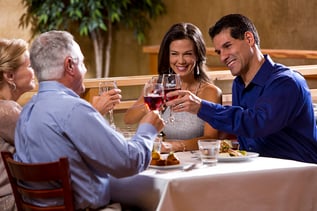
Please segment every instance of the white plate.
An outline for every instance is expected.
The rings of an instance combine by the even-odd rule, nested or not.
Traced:
[[[247,152],[247,155],[246,156],[232,157],[225,157],[219,156],[218,158],[218,162],[236,162],[245,161],[251,158],[254,158],[259,156],[259,154],[257,153],[251,152]]]
[[[149,165],[149,168],[157,169],[162,170],[177,169],[181,168],[185,165],[181,163],[180,164],[174,165],[161,166],[153,165]]]

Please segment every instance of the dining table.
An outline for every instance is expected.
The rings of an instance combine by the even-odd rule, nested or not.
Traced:
[[[257,153],[249,153],[246,157],[238,158],[223,158],[219,159],[217,164],[211,166],[201,164],[199,157],[198,151],[186,151],[174,153],[180,160],[180,165],[170,166],[149,166],[148,169],[136,175],[123,178],[110,177],[110,189],[112,201],[119,202],[122,206],[132,208],[129,210],[186,211],[243,211],[317,211],[317,165],[313,164],[289,160],[257,156]]]

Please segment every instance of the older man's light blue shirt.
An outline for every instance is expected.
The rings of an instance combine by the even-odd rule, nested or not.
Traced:
[[[149,124],[141,124],[136,133],[129,142],[122,135],[111,128],[107,121],[87,102],[79,97],[76,93],[57,82],[50,81],[48,82],[41,82],[39,86],[39,92],[24,107],[16,128],[15,137],[16,152],[15,156],[15,160],[31,163],[55,161],[64,156],[68,157],[70,162],[72,182],[73,189],[75,193],[75,201],[76,209],[89,207],[94,208],[100,207],[108,204],[110,200],[108,175],[110,174],[115,177],[123,177],[135,174],[147,168],[151,158],[152,143],[157,134],[156,128]]]

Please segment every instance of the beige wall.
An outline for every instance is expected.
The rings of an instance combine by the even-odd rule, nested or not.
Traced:
[[[166,15],[152,22],[152,27],[148,35],[148,39],[145,45],[154,45],[159,44],[165,32],[173,23],[186,21],[196,24],[204,34],[207,45],[213,46],[208,36],[208,28],[218,19],[222,16],[229,13],[241,13],[251,18],[256,25],[260,35],[262,48],[283,49],[294,49],[317,50],[317,34],[316,17],[317,3],[313,0],[266,0],[262,1],[252,0],[202,0],[198,1],[188,0],[165,0],[168,12]],[[148,74],[148,56],[142,52],[142,46],[138,45],[131,32],[124,29],[115,29],[112,53],[111,76]],[[22,6],[19,0],[0,0],[0,37],[10,38],[19,37],[29,40],[30,36],[29,30],[22,30],[18,27],[19,19],[22,14],[23,10]],[[92,46],[88,38],[81,38],[76,35],[77,39],[81,45],[89,71],[86,78],[93,77],[94,68],[93,51]],[[279,60],[288,65],[315,64],[317,61],[293,60]],[[209,57],[208,62],[209,65],[217,64],[219,60]]]
[[[30,34],[28,30],[23,30],[18,27],[19,23],[19,19],[23,13],[23,8],[20,0],[0,0],[0,37],[3,38],[22,38],[26,40],[29,40],[30,36]]]

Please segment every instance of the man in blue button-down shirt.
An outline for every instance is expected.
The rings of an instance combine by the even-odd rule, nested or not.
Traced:
[[[16,154],[15,159],[22,162],[33,163],[55,161],[64,156],[68,157],[70,163],[71,177],[76,209],[97,208],[106,206],[110,201],[108,176],[121,177],[133,175],[146,169],[151,159],[151,151],[154,140],[163,127],[162,119],[155,112],[149,112],[141,121],[136,133],[130,141],[126,141],[122,134],[115,131],[97,110],[79,96],[84,90],[83,79],[86,72],[83,55],[78,44],[74,41],[72,35],[64,31],[52,31],[42,34],[35,39],[30,50],[31,64],[39,82],[39,91],[24,107],[17,124],[15,135]],[[48,203],[59,203],[57,202],[44,202]]]
[[[237,136],[240,144],[241,149],[257,152],[262,156],[290,159],[307,162],[317,163],[317,132],[310,92],[305,80],[298,72],[291,70],[283,65],[274,63],[268,55],[263,55],[260,50],[260,40],[256,29],[253,23],[245,16],[238,14],[230,14],[220,19],[214,26],[210,28],[209,33],[215,46],[215,52],[219,54],[221,60],[230,70],[233,76],[236,76],[233,82],[232,93],[232,106],[224,106],[202,100],[188,91],[180,91],[169,94],[182,96],[174,101],[167,102],[167,106],[172,105],[175,111],[188,111],[192,113],[196,113],[200,118],[206,121],[213,127],[217,129]]]

